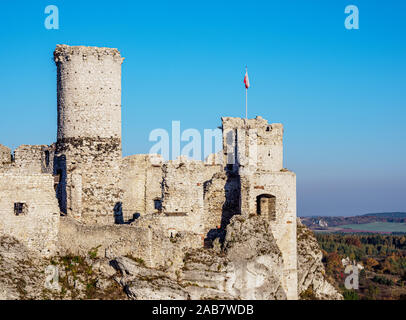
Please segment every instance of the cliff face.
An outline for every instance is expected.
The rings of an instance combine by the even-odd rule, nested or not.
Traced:
[[[282,255],[276,244],[268,225],[264,220],[257,216],[249,218],[244,218],[240,216],[234,216],[227,228],[227,232],[222,249],[218,240],[215,241],[213,249],[199,249],[189,253],[184,261],[182,276],[182,281],[196,284],[201,287],[207,286],[217,291],[210,294],[194,287],[192,297],[194,299],[221,297],[226,297],[232,299],[249,299],[274,300],[287,299],[281,284],[283,264]]]
[[[283,264],[282,255],[269,229],[269,225],[259,216],[244,218],[240,216],[234,216],[228,225],[223,247],[217,239],[211,249],[195,249],[187,251],[185,255],[182,268],[174,271],[175,277],[171,276],[171,272],[154,272],[127,258],[118,258],[116,266],[123,276],[119,280],[131,298],[136,299],[242,299],[277,300],[286,299],[286,293],[281,284]],[[330,283],[324,278],[324,267],[321,260],[322,254],[312,232],[299,223],[298,228],[298,294],[304,299],[342,299],[342,297]]]
[[[343,299],[342,295],[338,293],[336,289],[326,280],[324,266],[322,262],[322,253],[316,240],[312,232],[298,220],[297,232],[298,276],[298,293],[301,298],[331,300],[339,300]]]
[[[272,234],[267,231],[269,227],[265,221],[259,217],[245,219],[240,216],[234,216],[227,228],[227,233],[222,247],[218,239],[215,241],[212,249],[190,249],[184,255],[183,266],[179,269],[162,271],[146,268],[138,261],[123,257],[115,258],[115,265],[122,275],[118,280],[130,297],[134,299],[251,299],[272,300],[287,299],[280,282],[283,261],[281,253],[276,245]]]
[[[147,267],[143,259],[130,256],[119,256],[112,259],[98,257],[97,251],[91,251],[85,256],[58,256],[48,259],[37,257],[14,239],[3,237],[0,246],[1,277],[0,286],[0,299],[20,299],[24,298],[37,299],[47,298],[56,299],[73,299],[77,298],[104,299],[243,299],[278,300],[287,299],[281,282],[283,266],[283,258],[267,222],[258,215],[247,218],[237,215],[231,219],[226,232],[214,241],[212,249],[202,248],[185,250],[183,263],[159,268]],[[299,223],[298,228],[298,292],[302,298],[325,299],[342,299],[341,295],[325,279],[321,252],[312,232]],[[59,288],[48,290],[44,287],[45,277],[44,270],[51,264],[59,268]],[[219,238],[224,238],[221,245]]]

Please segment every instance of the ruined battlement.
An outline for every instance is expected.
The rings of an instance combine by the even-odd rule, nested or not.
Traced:
[[[265,119],[260,116],[256,116],[255,118],[249,119],[242,118],[238,117],[221,117],[223,130],[228,128],[233,129],[262,129],[266,131],[275,130],[277,131],[283,129],[283,125],[279,123],[275,123],[271,124]],[[279,131],[280,134],[284,132]]]
[[[127,156],[122,159],[122,165],[126,167],[131,166],[148,166],[161,167],[164,162],[164,158],[159,154],[137,154],[135,155]]]
[[[112,57],[116,61],[122,63],[124,59],[121,55],[118,49],[114,48],[101,47],[81,46],[70,46],[62,44],[58,44],[54,52],[54,61],[57,63],[61,62],[65,62],[71,60],[72,56],[78,56],[85,60],[92,57],[97,58],[99,61],[105,58]]]
[[[271,124],[266,120],[259,116],[252,119],[225,117],[222,118],[223,138],[223,157],[227,164],[233,164],[233,170],[239,170],[251,174],[256,171],[279,171],[283,169],[283,125],[279,123],[275,123]]]
[[[0,168],[7,164],[11,163],[12,159],[11,153],[11,149],[5,146],[0,144]]]
[[[54,145],[49,146],[47,145],[22,145],[16,148],[12,154],[9,148],[0,145],[0,171],[5,172],[24,172],[28,174],[41,173],[52,173],[53,171]]]
[[[46,145],[22,145],[14,150],[13,165],[21,170],[24,170],[33,173],[46,173],[44,172],[52,173],[52,170],[46,170],[50,167],[52,167],[53,157],[52,150]]]
[[[228,132],[229,130],[240,131],[242,132],[245,131],[249,132],[250,130],[257,133],[261,138],[259,143],[265,144],[278,143],[282,143],[283,135],[283,125],[280,123],[270,123],[265,119],[260,116],[255,117],[257,118],[250,119],[230,117],[222,117],[222,124],[223,132]]]

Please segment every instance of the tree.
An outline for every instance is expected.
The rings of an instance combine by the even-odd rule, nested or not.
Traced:
[[[367,291],[367,299],[372,300],[377,300],[377,298],[380,292],[379,288],[371,284],[368,288]]]
[[[364,262],[365,268],[370,271],[373,271],[375,266],[376,266],[380,264],[373,258],[367,258]]]

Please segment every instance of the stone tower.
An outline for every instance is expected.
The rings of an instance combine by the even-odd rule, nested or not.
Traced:
[[[61,211],[84,222],[93,223],[114,223],[114,214],[121,210],[120,165],[122,155],[121,138],[121,65],[124,60],[117,49],[77,46],[57,45],[53,55],[57,68],[57,97],[58,123],[54,173],[57,185],[56,189]]]
[[[289,299],[297,299],[297,248],[296,225],[296,174],[283,168],[283,125],[277,123],[269,124],[268,121],[259,116],[254,119],[230,118],[222,118],[223,136],[223,155],[228,167],[238,178],[233,179],[239,182],[240,195],[239,204],[239,210],[242,215],[260,215],[269,222],[270,229],[282,253],[284,262],[283,279],[282,284]]]

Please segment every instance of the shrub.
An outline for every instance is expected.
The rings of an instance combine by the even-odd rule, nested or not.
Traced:
[[[356,291],[352,290],[345,289],[343,293],[344,300],[358,300],[360,299],[358,293]]]

